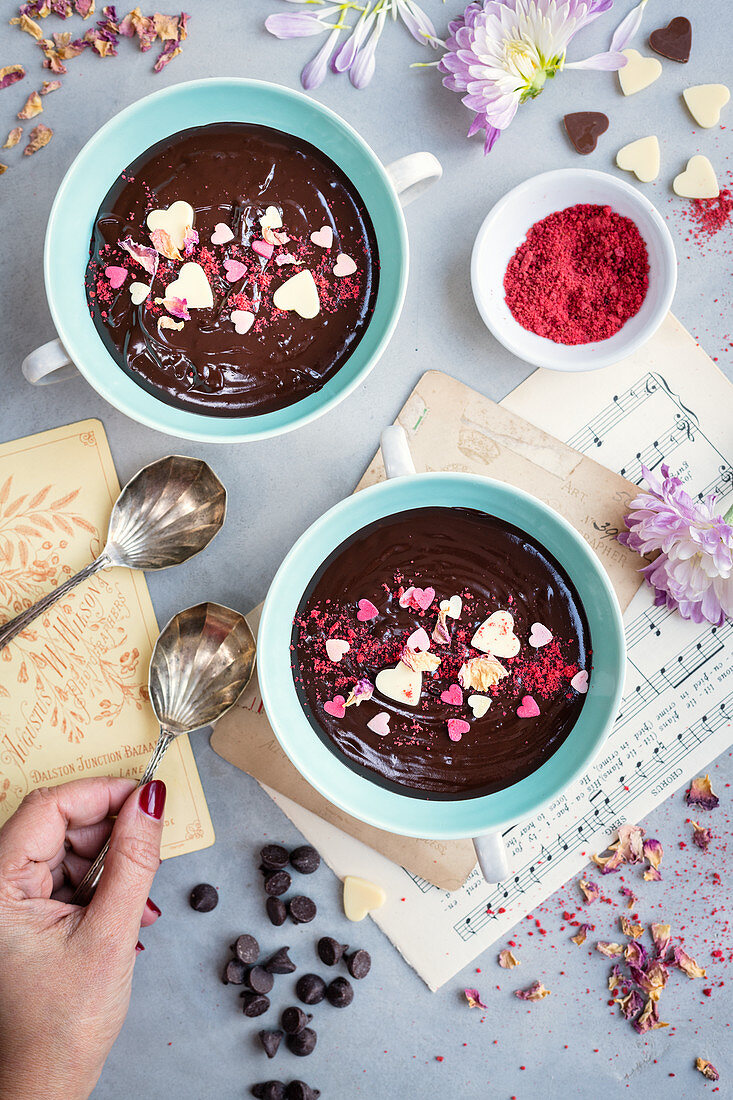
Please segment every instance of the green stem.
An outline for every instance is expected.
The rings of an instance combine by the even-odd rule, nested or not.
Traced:
[[[730,508],[726,512],[723,517],[723,519],[726,524],[733,525],[733,503]]]

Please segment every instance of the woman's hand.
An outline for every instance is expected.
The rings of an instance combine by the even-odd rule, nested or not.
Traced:
[[[160,912],[147,898],[159,862],[166,785],[156,779],[139,790],[128,780],[95,778],[32,791],[0,831],[0,1100],[86,1100],[96,1084],[104,1062],[122,1026],[128,1008],[139,928],[156,920]],[[86,909],[69,904],[70,896],[111,832],[110,847],[97,891]]]

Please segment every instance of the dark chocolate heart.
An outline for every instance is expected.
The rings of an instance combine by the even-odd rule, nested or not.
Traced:
[[[666,27],[658,29],[652,32],[649,38],[649,45],[655,52],[668,59],[685,64],[690,58],[692,39],[692,28],[689,20],[685,17],[677,17],[672,19]]]
[[[595,150],[598,137],[608,129],[609,123],[608,117],[601,112],[581,111],[565,115],[563,121],[569,138],[578,152],[583,155],[587,155]]]

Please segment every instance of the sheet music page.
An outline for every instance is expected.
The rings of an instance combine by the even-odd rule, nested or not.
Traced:
[[[621,822],[637,822],[730,745],[733,714],[733,628],[729,621],[719,628],[691,623],[655,605],[647,585],[633,599],[624,617],[628,655],[626,681],[620,711],[608,741],[588,773],[532,820],[519,823],[505,833],[512,872],[506,881],[490,887],[475,869],[462,888],[450,894],[409,873],[281,796],[272,795],[338,874],[358,874],[383,884],[390,900],[373,918],[433,991],[442,985],[587,864],[591,853],[604,850]],[[636,483],[642,481],[641,464],[657,471],[664,461],[681,477],[691,495],[719,494],[725,512],[733,486],[733,438],[728,422],[733,402],[733,387],[671,314],[653,340],[625,362],[597,373],[570,375],[538,370],[501,404]],[[614,540],[618,532],[598,523],[598,540]]]

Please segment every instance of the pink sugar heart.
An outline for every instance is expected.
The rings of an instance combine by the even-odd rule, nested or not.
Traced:
[[[274,244],[261,240],[257,239],[252,242],[252,248],[257,254],[266,259],[271,259],[274,249]]]
[[[534,623],[531,628],[531,632],[528,640],[530,645],[535,648],[540,648],[550,643],[553,639],[553,635],[549,629],[540,623]]]
[[[230,228],[224,223],[217,223],[210,239],[213,245],[222,245],[234,239],[234,234]]]
[[[444,703],[456,706],[461,706],[463,703],[463,694],[460,688],[457,684],[451,684],[449,688],[441,693],[441,699]]]
[[[325,249],[330,249],[333,243],[333,229],[329,226],[324,226],[320,229],[312,233],[310,237],[311,241],[318,246]]]
[[[581,670],[570,680],[570,686],[580,694],[585,694],[588,690],[588,672],[585,670]]]
[[[435,598],[435,592],[434,588],[430,587],[423,589],[413,586],[409,586],[402,594],[399,599],[400,606],[404,608],[408,607],[412,607],[416,610],[427,610],[430,606]]]
[[[430,639],[424,628],[420,627],[411,634],[407,641],[407,647],[415,652],[428,651],[430,647]]]
[[[234,310],[230,315],[230,319],[234,325],[237,333],[242,335],[247,333],[255,321],[255,316],[251,311],[241,310]]]
[[[533,718],[540,715],[540,710],[534,698],[530,695],[524,695],[521,705],[517,709],[517,715],[521,718]]]
[[[342,639],[330,638],[326,641],[325,646],[327,655],[332,662],[338,663],[350,649],[350,644]]]
[[[276,266],[280,266],[288,264],[293,264],[298,262],[292,254],[288,252],[278,255],[275,259]]]
[[[109,266],[105,268],[105,275],[108,279],[112,288],[119,289],[123,284],[127,278],[128,272],[126,268],[119,266]]]
[[[387,736],[390,732],[390,725],[389,727],[390,715],[386,712],[380,712],[367,723],[367,728],[376,734],[381,737]]]
[[[377,608],[372,602],[367,599],[360,599],[358,603],[357,619],[361,622],[366,622],[377,617],[379,613]]]
[[[337,257],[337,262],[333,269],[333,273],[338,277],[343,277],[351,275],[357,270],[357,266],[353,258],[345,254],[341,253]]]
[[[460,719],[449,719],[447,722],[449,740],[456,742],[460,740],[464,734],[470,732],[470,725],[467,721]]]
[[[246,266],[238,260],[230,259],[225,259],[223,265],[225,269],[227,281],[234,283],[243,278],[246,273]]]
[[[345,697],[338,695],[331,701],[327,701],[324,705],[324,710],[330,715],[335,718],[340,719],[345,716]]]

